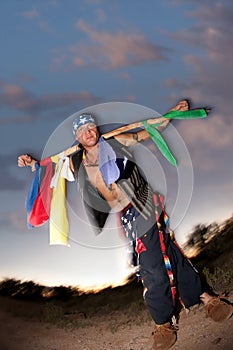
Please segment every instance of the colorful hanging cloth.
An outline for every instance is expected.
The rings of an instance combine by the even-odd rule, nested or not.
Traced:
[[[50,219],[50,244],[61,244],[68,245],[68,232],[69,228],[66,207],[66,185],[65,178],[69,181],[74,181],[74,177],[72,172],[69,167],[69,161],[68,157],[64,157],[64,151],[58,155],[46,158],[35,164],[36,171],[26,199],[27,223],[29,228],[42,225]],[[107,185],[115,181],[119,175],[119,169],[116,163],[116,156],[114,151],[110,145],[101,138],[99,144],[99,164],[100,170]],[[148,124],[146,120],[141,122],[152,139],[156,144],[161,152],[172,165],[176,166],[177,164],[175,159],[165,141],[157,129],[157,127],[162,123]],[[162,116],[169,119],[182,119],[203,118],[208,115],[205,109],[195,110],[181,111],[171,111]],[[56,165],[55,174],[54,171],[54,165]]]
[[[161,125],[161,123],[150,124],[149,125],[145,119],[142,123],[142,124],[149,135],[163,155],[173,166],[177,166],[177,162],[168,146],[163,138],[157,129],[157,127]],[[190,119],[203,118],[207,116],[207,112],[204,108],[203,109],[199,109],[184,111],[171,111],[162,116],[168,119]]]
[[[69,161],[68,157],[64,157],[64,151],[62,153],[42,160],[42,161],[36,163],[36,171],[33,179],[26,199],[27,219],[28,228],[30,228],[42,225],[50,219],[50,244],[59,244],[68,245],[68,233],[69,229],[66,206],[66,180],[70,181],[74,181],[74,177],[69,166]]]
[[[51,207],[50,216],[50,243],[51,245],[55,244],[68,245],[68,234],[69,228],[67,215],[66,200],[66,183],[65,179],[62,175],[61,172],[64,161],[61,157],[61,155],[51,156],[52,160],[56,165],[55,173],[51,182],[50,186],[53,188],[52,193]]]
[[[112,147],[111,147],[107,141],[105,141],[103,137],[100,137],[98,145],[99,149],[98,155],[99,161],[99,168],[103,178],[107,186],[108,186],[114,182],[119,178],[120,174],[120,172],[116,162],[116,154]]]
[[[34,227],[42,225],[48,221],[50,214],[50,210],[52,194],[52,189],[50,188],[50,184],[53,174],[53,165],[50,157],[42,160],[36,163],[36,170],[28,195],[26,199],[27,217],[27,222],[29,227]]]

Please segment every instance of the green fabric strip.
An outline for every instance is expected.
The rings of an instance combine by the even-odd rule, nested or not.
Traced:
[[[157,127],[163,123],[148,124],[146,120],[145,119],[142,123],[142,124],[145,128],[151,138],[155,143],[163,155],[173,166],[177,166],[177,162],[168,146],[162,136],[156,128]],[[204,118],[208,115],[206,111],[203,107],[202,109],[189,110],[185,111],[170,111],[162,116],[168,119],[191,119]]]
[[[203,108],[201,109],[190,110],[184,111],[171,111],[163,115],[163,117],[170,119],[188,119],[205,118],[207,115],[207,113],[205,109]]]
[[[153,140],[161,152],[164,156],[173,166],[177,166],[177,164],[176,160],[172,154],[168,146],[163,138],[157,129],[153,126],[148,124],[147,121],[142,121],[142,123],[152,140]]]

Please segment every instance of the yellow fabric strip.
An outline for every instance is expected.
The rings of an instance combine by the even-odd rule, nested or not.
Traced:
[[[58,182],[56,188],[53,188],[53,192],[52,196],[50,216],[50,244],[52,245],[56,244],[69,246],[68,239],[69,226],[68,222],[66,204],[66,180],[62,177],[60,171]],[[59,157],[60,156],[56,155],[51,157],[52,161],[56,164],[56,171],[58,166]]]

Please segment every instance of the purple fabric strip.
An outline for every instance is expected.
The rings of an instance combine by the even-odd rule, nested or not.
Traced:
[[[116,181],[119,177],[120,176],[120,172],[118,167],[116,163],[116,156],[115,152],[109,144],[101,137],[99,140],[99,168],[105,182],[107,186],[111,184]]]

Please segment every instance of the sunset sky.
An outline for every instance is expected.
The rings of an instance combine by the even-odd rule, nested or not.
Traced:
[[[32,176],[30,170],[17,168],[18,154],[29,153],[40,159],[44,152],[56,152],[50,142],[54,140],[58,152],[73,143],[71,128],[73,115],[80,111],[97,111],[101,123],[127,123],[140,120],[140,113],[146,113],[142,119],[153,113],[163,114],[181,99],[191,98],[193,108],[204,106],[212,107],[212,111],[206,119],[173,122],[165,132],[170,146],[176,153],[179,165],[177,171],[161,157],[155,147],[149,145],[149,151],[143,148],[141,158],[155,157],[156,169],[154,174],[150,168],[148,176],[162,181],[161,190],[165,189],[168,211],[171,216],[171,226],[175,231],[178,242],[183,243],[196,224],[202,223],[221,222],[233,214],[233,97],[233,60],[233,1],[167,0],[163,1],[83,0],[21,0],[2,0],[0,4],[1,47],[0,94],[0,224],[1,230],[0,259],[0,278],[10,277],[25,280],[30,280],[49,285],[67,284],[87,286],[97,284],[118,283],[126,274],[124,255],[125,247],[115,228],[114,215],[110,220],[105,231],[97,237],[87,222],[82,206],[78,205],[77,224],[72,226],[70,247],[50,246],[48,242],[48,226],[29,230],[26,224],[25,199]],[[77,186],[71,183],[72,200],[78,196]]]

